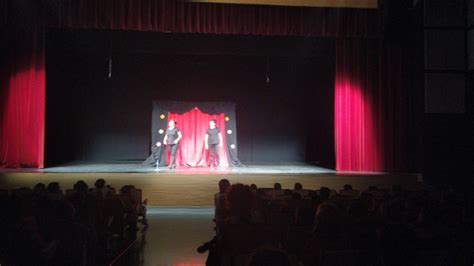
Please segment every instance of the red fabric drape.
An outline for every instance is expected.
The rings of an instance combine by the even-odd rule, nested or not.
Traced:
[[[406,115],[406,109],[403,105],[407,102],[407,88],[402,85],[403,75],[403,56],[400,47],[393,47],[379,40],[359,39],[338,39],[336,46],[335,113],[335,132],[336,170],[365,171],[401,171],[405,170],[401,159],[404,153],[403,137],[406,137],[407,124],[410,119]]]
[[[14,9],[11,3],[2,1],[2,7],[7,19],[2,21],[5,26],[3,33],[2,50],[5,54],[0,65],[0,167],[43,167],[44,149],[45,112],[45,75],[43,27],[39,9],[34,9],[35,5],[29,10],[23,10],[18,6]]]
[[[216,125],[220,130],[223,137],[223,147],[219,148],[220,154],[220,165],[224,167],[228,167],[225,138],[225,117],[224,113],[216,114],[210,114],[204,113],[197,108],[194,108],[184,114],[168,113],[168,120],[174,120],[178,122],[177,126],[181,131],[183,138],[181,139],[179,148],[177,153],[176,164],[179,166],[201,166],[203,167],[209,165],[208,159],[209,157],[209,151],[205,149],[204,140],[206,132],[209,127],[209,121],[212,119],[216,119]],[[167,160],[169,163],[169,153],[167,156]]]

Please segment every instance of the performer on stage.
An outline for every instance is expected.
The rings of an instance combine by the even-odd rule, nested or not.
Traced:
[[[210,126],[207,130],[205,137],[205,148],[210,151],[209,152],[209,165],[210,167],[214,166],[219,167],[220,162],[219,151],[219,147],[223,146],[222,134],[220,132],[219,128],[216,127],[216,121],[217,120],[213,119],[209,122],[209,126]],[[216,161],[214,165],[214,152],[215,154]]]
[[[168,146],[168,151],[170,155],[170,158],[169,169],[172,169],[176,168],[175,162],[176,158],[176,153],[178,148],[179,142],[182,137],[182,135],[178,128],[176,126],[177,122],[173,120],[170,120],[166,132],[163,142],[163,144]]]

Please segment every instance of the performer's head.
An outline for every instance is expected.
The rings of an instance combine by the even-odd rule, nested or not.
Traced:
[[[211,128],[215,128],[216,126],[216,121],[217,123],[216,119],[211,119],[209,123],[210,127]]]
[[[174,128],[176,126],[177,122],[174,120],[170,120],[168,124],[168,125],[170,128]]]

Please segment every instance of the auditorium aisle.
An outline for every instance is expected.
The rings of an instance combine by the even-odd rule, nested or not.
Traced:
[[[214,214],[214,209],[207,207],[195,207],[191,208],[181,207],[177,208],[161,207],[153,207],[148,209],[148,217],[149,227],[146,236],[146,241],[141,249],[139,244],[134,250],[128,254],[120,261],[115,265],[152,266],[170,265],[191,266],[197,266],[204,265],[207,257],[207,253],[201,254],[197,253],[196,248],[213,237],[214,233],[213,229],[214,225],[212,221]]]

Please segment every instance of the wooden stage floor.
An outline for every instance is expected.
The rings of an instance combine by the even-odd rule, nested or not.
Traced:
[[[131,184],[143,190],[143,198],[148,198],[150,206],[213,206],[213,194],[218,190],[218,181],[223,178],[229,179],[231,183],[255,184],[259,187],[272,187],[275,182],[281,183],[284,188],[292,188],[294,183],[298,182],[308,189],[319,189],[322,185],[339,191],[345,184],[351,184],[354,189],[363,190],[371,186],[376,186],[380,188],[389,188],[394,184],[398,184],[407,189],[415,189],[422,179],[420,174],[411,174],[343,172],[304,164],[270,165],[257,165],[235,168],[218,169],[198,168],[184,168],[173,170],[144,167],[135,163],[106,163],[100,164],[77,163],[42,169],[0,170],[0,188],[7,189],[13,189],[25,186],[33,187],[37,183],[41,182],[46,184],[55,181],[59,182],[63,190],[72,188],[73,184],[79,180],[83,180],[91,187],[97,178],[104,178],[108,184],[118,189],[124,185]]]

